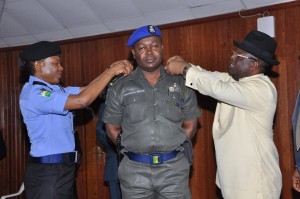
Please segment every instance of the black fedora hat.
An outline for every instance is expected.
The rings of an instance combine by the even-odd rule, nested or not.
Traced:
[[[277,44],[275,40],[273,38],[266,34],[262,32],[255,30],[253,30],[247,34],[243,42],[240,43],[236,41],[233,41],[233,44],[237,47],[249,53],[262,60],[271,65],[277,65],[281,63],[275,59],[274,60],[275,53],[276,47],[277,49]]]

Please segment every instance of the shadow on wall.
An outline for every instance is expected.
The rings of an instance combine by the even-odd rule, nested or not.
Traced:
[[[197,91],[195,91],[197,97],[198,107],[204,110],[206,110],[210,112],[215,113],[216,106],[217,104],[217,100],[209,96],[206,96],[201,94]]]
[[[273,72],[273,67],[281,67],[279,66],[270,66],[272,67],[268,67],[266,70],[264,74],[270,77],[271,78],[278,78],[280,76],[279,73],[278,73],[274,71]]]

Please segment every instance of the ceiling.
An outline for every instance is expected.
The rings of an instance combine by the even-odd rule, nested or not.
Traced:
[[[56,41],[110,33],[134,29],[147,24],[159,25],[212,16],[267,6],[291,1],[293,0],[0,0],[0,48],[10,47],[30,44],[41,40]]]

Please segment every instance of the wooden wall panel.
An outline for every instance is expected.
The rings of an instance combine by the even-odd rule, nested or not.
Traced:
[[[291,119],[298,90],[300,90],[300,22],[300,1],[293,2],[254,10],[244,11],[242,15],[251,15],[267,11],[275,17],[276,37],[278,44],[277,56],[281,64],[273,68],[274,75],[270,78],[274,83],[278,91],[278,104],[274,124],[274,139],[280,155],[280,165],[283,176],[283,182],[282,199],[300,198],[291,188],[291,177],[294,167]],[[169,57],[176,54],[180,55],[192,63],[200,65],[208,70],[226,71],[233,48],[232,40],[242,41],[247,32],[256,28],[256,21],[257,17],[241,18],[237,12],[225,15],[161,26],[164,48],[164,62]],[[18,100],[22,86],[19,82],[19,70],[17,66],[18,53],[25,47],[0,49],[0,128],[7,145],[7,157],[0,161],[0,196],[17,191],[23,180],[24,171],[28,156],[29,146],[25,128],[20,114]],[[126,43],[131,31],[60,42],[62,49],[62,65],[64,66],[63,85],[75,85],[84,86],[107,68],[113,62],[117,60],[127,58],[129,53]],[[96,142],[95,130],[99,106],[99,101],[97,100],[87,108],[75,112],[75,122],[80,138],[83,154],[81,163],[78,169],[76,180],[78,194],[80,199],[109,198],[109,191],[103,180],[103,172],[105,160],[105,154],[98,150]],[[202,113],[199,119],[199,130],[193,141],[195,153],[195,162],[191,169],[190,185],[194,199],[216,199],[221,198],[219,191],[215,185],[215,179],[216,167],[213,142],[211,131],[216,101],[209,97],[197,94],[199,107]],[[16,198],[25,198],[23,195]]]

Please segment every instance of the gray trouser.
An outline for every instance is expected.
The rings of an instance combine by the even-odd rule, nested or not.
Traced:
[[[127,156],[124,157],[120,164],[118,174],[119,172],[119,179],[121,184],[122,198],[127,199],[190,199],[191,195],[189,187],[189,176],[190,166],[183,154],[184,153],[179,152],[176,157],[162,164],[158,165],[152,166],[129,160]]]

